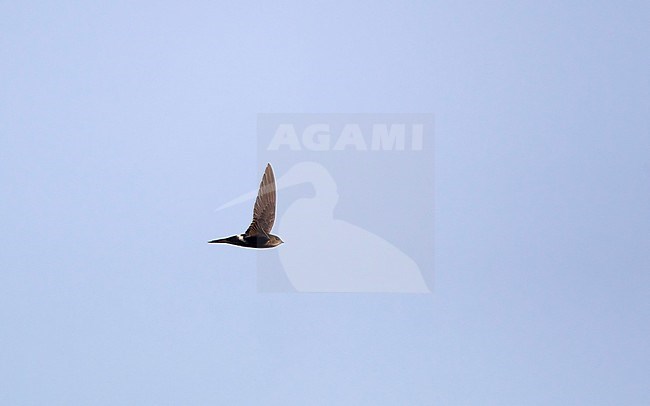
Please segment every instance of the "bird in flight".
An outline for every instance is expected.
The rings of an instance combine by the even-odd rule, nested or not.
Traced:
[[[284,243],[279,237],[270,233],[275,221],[276,201],[276,188],[274,174],[271,165],[267,164],[260,186],[254,207],[252,223],[244,233],[224,238],[209,241],[209,243],[222,243],[251,248],[272,248]]]

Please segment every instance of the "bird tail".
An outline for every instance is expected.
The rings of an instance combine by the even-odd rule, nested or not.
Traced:
[[[220,238],[222,239],[217,239],[209,241],[208,243],[227,243],[228,241],[228,239],[226,238]]]

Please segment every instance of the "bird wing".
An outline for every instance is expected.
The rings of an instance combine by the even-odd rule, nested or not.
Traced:
[[[246,237],[255,235],[268,237],[274,224],[275,219],[276,201],[276,190],[274,174],[271,166],[268,163],[261,181],[253,212],[253,220],[249,227],[245,233]]]

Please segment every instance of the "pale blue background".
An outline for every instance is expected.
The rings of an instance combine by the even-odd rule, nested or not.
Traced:
[[[229,5],[212,2],[0,2],[0,266],[0,405],[202,405],[231,404],[650,405],[650,300],[650,243],[649,6],[647,1],[536,4],[532,2],[369,2],[254,4]],[[255,133],[257,112],[433,112],[436,116],[436,269],[433,295],[257,294],[252,251],[209,247],[206,240],[244,228],[251,210],[241,205],[224,219],[214,208],[258,183]]]

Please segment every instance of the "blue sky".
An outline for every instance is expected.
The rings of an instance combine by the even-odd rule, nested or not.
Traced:
[[[493,2],[2,2],[0,5],[0,404],[93,405],[138,404],[442,404],[442,405],[650,404],[650,118],[648,2],[592,2],[584,5]],[[223,230],[223,214],[213,210],[260,182],[256,152],[257,113],[434,113],[436,131],[435,176],[435,281],[432,294],[262,294],[256,291],[256,256],[250,250],[226,250],[206,244],[207,239],[244,230],[250,207],[238,208],[227,221],[245,220],[241,230]]]

